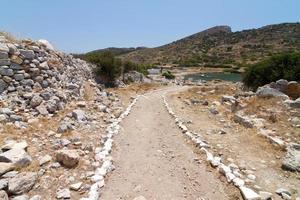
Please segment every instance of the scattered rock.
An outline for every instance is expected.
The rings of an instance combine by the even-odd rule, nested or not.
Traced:
[[[3,200],[9,200],[7,193],[3,190],[0,190],[0,199]],[[0,44],[1,44],[1,43],[0,42]]]
[[[70,190],[66,188],[65,189],[61,189],[57,191],[56,196],[57,199],[70,199],[71,197]]]
[[[11,163],[0,162],[0,175],[5,174],[5,173],[13,170],[14,169],[14,165]]]
[[[86,120],[86,116],[84,111],[83,110],[75,109],[77,110],[73,110],[72,114],[72,118],[73,116],[76,120],[82,122],[80,121],[85,121]]]
[[[210,113],[214,114],[215,115],[219,114],[219,111],[214,107],[210,107],[209,109]]]
[[[32,200],[42,200],[42,197],[40,195],[36,195],[31,198],[29,199]]]
[[[136,197],[132,200],[148,200],[143,196],[137,196],[139,197]]]
[[[65,166],[70,168],[74,167],[78,164],[80,156],[76,150],[60,150],[56,152],[56,160]]]
[[[70,189],[76,191],[78,191],[82,186],[82,182],[80,182],[70,185]]]
[[[0,179],[0,190],[6,190],[8,185],[8,179]]]
[[[46,155],[42,157],[39,159],[39,165],[41,166],[45,164],[46,163],[50,162],[52,159],[53,158],[49,155]]]
[[[35,184],[37,180],[37,174],[33,172],[22,172],[17,175],[9,180],[8,185],[8,189],[10,193],[15,194],[23,194],[24,192],[28,192]]]
[[[272,200],[272,193],[263,191],[260,191],[259,194],[260,195],[262,200]]]
[[[244,186],[238,188],[240,189],[240,190],[244,199],[247,200],[260,200],[261,198],[258,194],[249,188],[248,188]]]
[[[73,128],[72,124],[70,122],[62,121],[59,126],[57,132],[60,133],[64,133],[68,131],[68,130],[72,130]]]
[[[49,113],[47,109],[44,105],[40,105],[35,108],[38,112],[40,114],[44,116],[47,116]]]
[[[284,199],[291,199],[291,192],[286,189],[282,188],[279,188],[274,192],[279,195]]]
[[[240,114],[236,113],[233,118],[234,122],[238,123],[242,125],[247,128],[253,128],[253,126],[254,126],[252,122],[248,117],[244,116],[243,116]]]
[[[5,162],[12,163],[16,166],[20,166],[21,167],[29,165],[32,160],[31,158],[24,149],[19,148],[15,148],[0,154],[0,162]]]
[[[40,105],[43,100],[43,98],[38,95],[34,95],[31,100],[30,103],[30,105],[34,108]]]
[[[27,195],[21,195],[19,196],[17,196],[10,199],[14,200],[29,200],[29,196]]]
[[[14,140],[9,140],[0,148],[4,151],[7,151],[13,149],[23,149],[25,150],[28,146],[27,142],[25,141],[18,142]]]
[[[287,152],[282,164],[282,168],[285,170],[293,171],[293,172],[297,171],[300,172],[300,144],[290,144],[287,149]]]

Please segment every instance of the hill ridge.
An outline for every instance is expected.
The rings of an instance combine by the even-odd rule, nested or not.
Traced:
[[[300,50],[300,25],[297,21],[296,23],[285,23],[268,25],[257,28],[232,32],[230,27],[225,25],[213,27],[161,46],[133,51],[119,56],[127,60],[131,60],[135,62],[151,64],[163,64],[186,65],[190,65],[217,64],[215,63],[238,65],[248,63],[255,63],[266,57],[268,57],[275,53],[294,51]]]

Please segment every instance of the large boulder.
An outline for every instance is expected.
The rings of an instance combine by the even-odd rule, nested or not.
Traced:
[[[283,161],[282,166],[283,169],[291,171],[295,171],[300,172],[300,144],[291,144],[288,148],[287,153]]]
[[[291,98],[296,99],[300,97],[300,83],[299,83],[295,81],[292,81],[288,83],[285,93],[286,94],[291,97]]]
[[[285,99],[289,99],[289,97],[287,95],[280,91],[276,89],[266,86],[262,87],[259,87],[256,92],[256,95],[259,97],[280,97]]]
[[[15,194],[16,195],[25,193],[32,189],[32,188],[35,184],[37,180],[37,174],[33,172],[24,172],[17,174],[17,175],[9,180],[8,185],[8,190],[11,194]]]
[[[284,79],[281,79],[279,80],[274,83],[274,82],[270,84],[270,87],[275,89],[283,93],[285,93],[288,85],[288,81]]]

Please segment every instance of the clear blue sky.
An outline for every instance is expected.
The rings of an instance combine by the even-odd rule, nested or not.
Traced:
[[[96,49],[114,46],[119,47],[128,47],[143,46],[152,47],[162,45],[216,25],[230,25],[234,31],[260,27],[264,25],[285,22],[300,22],[300,0],[188,0],[1,0],[0,25],[0,30],[8,31],[21,38],[27,37],[35,39],[47,39],[57,48],[63,51],[70,52],[83,52]]]

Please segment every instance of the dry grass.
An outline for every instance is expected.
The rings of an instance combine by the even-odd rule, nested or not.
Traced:
[[[15,37],[15,36],[8,32],[2,31],[0,31],[0,36],[4,36],[8,42],[16,43],[20,41]]]
[[[116,88],[108,89],[108,91],[113,92],[115,92],[121,98],[122,102],[126,104],[127,105],[130,101],[130,97],[138,94],[142,94],[152,90],[158,89],[158,88],[162,87],[162,85],[158,83],[145,83],[141,84],[135,83],[137,84],[131,84],[123,88]]]

